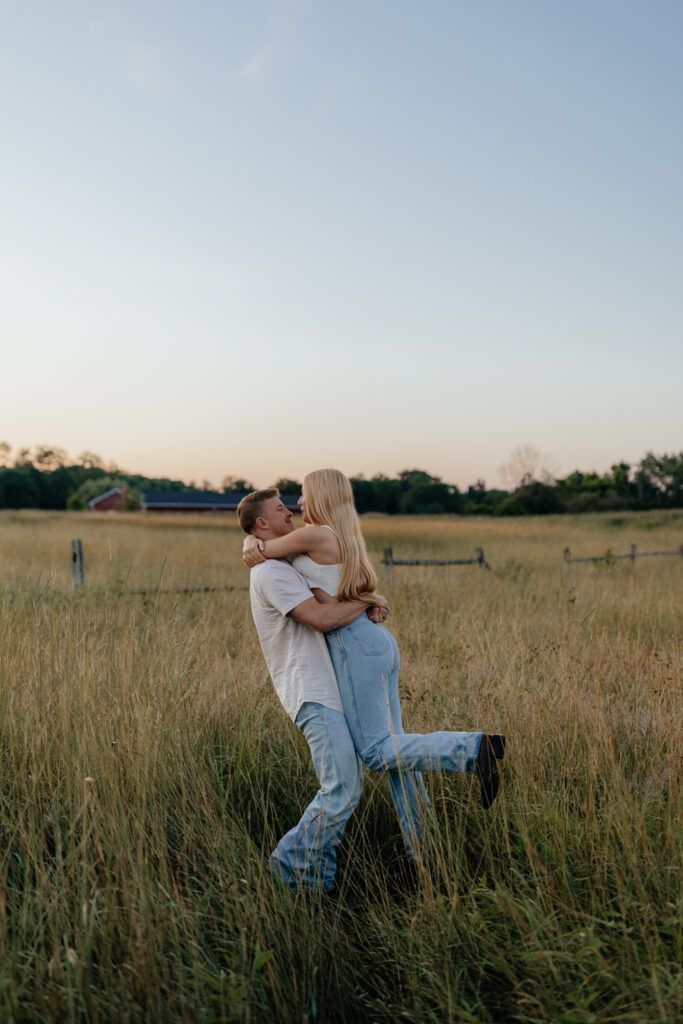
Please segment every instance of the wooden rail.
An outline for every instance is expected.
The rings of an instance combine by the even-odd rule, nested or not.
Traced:
[[[398,559],[393,557],[393,548],[384,548],[384,556],[381,562],[385,567],[386,580],[393,583],[394,575],[394,566],[431,566],[464,565],[474,564],[479,565],[482,570],[491,568],[485,560],[483,549],[479,547],[475,549],[478,557],[467,559]]]
[[[387,547],[384,551],[381,563],[385,568],[386,582],[394,582],[394,566],[428,566],[477,565],[482,569],[490,569],[481,547],[475,548],[477,558],[437,559],[400,559],[394,557],[392,547]],[[637,545],[632,544],[628,553],[614,554],[610,551],[597,556],[572,556],[570,548],[566,547],[563,552],[565,564],[587,562],[595,562],[629,559],[633,567],[637,558],[648,557],[683,556],[683,543],[677,550],[638,552]],[[196,593],[226,591],[244,591],[250,589],[246,586],[221,585],[213,586],[184,587],[163,589],[159,587],[130,589],[131,594],[164,593]],[[80,539],[71,540],[72,583],[75,589],[84,585],[84,570],[83,547]]]
[[[566,563],[587,562],[595,562],[628,559],[635,563],[636,558],[647,557],[679,556],[683,557],[683,543],[677,550],[665,551],[638,552],[637,545],[632,544],[628,553],[619,554],[607,553],[596,556],[572,556],[569,546],[564,549],[564,559]]]
[[[158,594],[179,593],[183,594],[194,593],[224,591],[246,591],[250,588],[246,586],[220,585],[222,586],[206,586],[171,588],[159,588],[155,587],[149,588],[141,588],[131,589],[128,593],[135,594]]]

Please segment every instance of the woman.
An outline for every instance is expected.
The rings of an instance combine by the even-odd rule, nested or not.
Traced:
[[[480,733],[438,732],[427,734],[405,734],[402,725],[398,689],[399,655],[395,639],[384,626],[363,615],[349,625],[326,634],[326,641],[336,676],[345,716],[358,753],[368,768],[388,770],[391,789],[411,861],[419,857],[422,831],[419,820],[429,803],[420,770],[462,771],[478,774],[483,806],[488,809],[500,786],[496,760],[504,755],[504,738]],[[249,566],[265,559],[291,557],[294,567],[302,574],[318,599],[363,600],[368,592],[376,592],[377,580],[367,554],[348,478],[336,469],[322,469],[306,475],[299,504],[306,525],[283,537],[263,542],[254,537],[245,538],[243,556]],[[383,608],[374,617],[387,615]]]

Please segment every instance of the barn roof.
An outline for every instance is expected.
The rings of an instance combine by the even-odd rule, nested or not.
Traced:
[[[97,496],[89,501],[88,502],[88,506],[91,508],[105,499],[116,494],[123,494],[123,489],[120,487],[115,487]]]

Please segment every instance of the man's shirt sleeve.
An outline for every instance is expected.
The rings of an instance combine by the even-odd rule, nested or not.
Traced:
[[[287,563],[276,560],[269,560],[267,565],[259,575],[257,586],[263,598],[285,616],[296,607],[313,596],[312,592],[306,583],[293,567]]]

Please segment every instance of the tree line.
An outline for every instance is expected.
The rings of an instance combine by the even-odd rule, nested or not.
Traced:
[[[575,471],[564,478],[555,479],[544,473],[539,480],[530,472],[522,472],[514,486],[508,490],[486,488],[485,480],[478,480],[463,491],[420,469],[402,471],[395,480],[380,474],[369,479],[351,478],[358,511],[375,511],[390,514],[430,514],[453,513],[468,515],[494,515],[511,516],[635,509],[683,508],[683,451],[677,454],[660,456],[648,452],[636,467],[623,462],[614,464],[608,473]]]
[[[488,489],[484,480],[477,480],[464,491],[421,469],[402,470],[395,478],[380,473],[368,479],[361,475],[351,478],[358,511],[400,514],[529,515],[634,509],[683,508],[683,452],[660,455],[648,452],[637,465],[617,462],[605,473],[575,471],[563,478],[555,478],[546,471],[539,471],[530,459],[513,460],[507,467],[510,489]],[[73,462],[64,450],[43,445],[32,451],[23,447],[12,456],[9,444],[0,441],[0,508],[85,509],[89,500],[119,485],[126,489],[128,509],[140,508],[140,493],[145,490],[213,490],[208,480],[199,483],[132,474],[90,452],[84,452]],[[226,475],[221,486],[224,493],[253,490],[250,481]],[[281,477],[276,483],[282,493],[300,493],[301,482]]]

